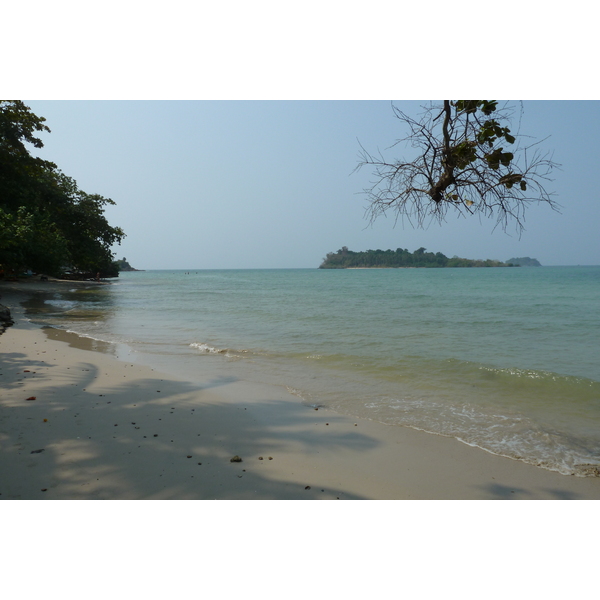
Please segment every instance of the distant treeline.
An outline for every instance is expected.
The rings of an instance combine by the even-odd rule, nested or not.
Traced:
[[[319,268],[339,269],[350,268],[405,268],[410,267],[414,268],[421,267],[437,268],[452,267],[505,267],[514,265],[495,260],[474,260],[456,257],[449,258],[440,252],[428,252],[422,247],[412,253],[405,249],[399,248],[395,250],[369,250],[362,252],[354,252],[344,246],[335,253],[328,253]]]
[[[133,268],[128,262],[125,257],[121,260],[116,260],[115,263],[119,270],[120,271],[125,271],[129,272],[140,271],[140,270]]]
[[[508,265],[527,267],[538,267],[542,266],[540,262],[537,259],[529,257],[522,257],[518,258],[512,258],[507,261]]]

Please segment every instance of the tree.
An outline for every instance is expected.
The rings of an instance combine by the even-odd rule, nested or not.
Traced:
[[[112,244],[120,243],[125,233],[120,229],[109,225],[104,215],[104,206],[115,202],[96,194],[88,194],[78,189],[76,182],[60,171],[54,163],[31,156],[25,144],[30,144],[37,148],[43,147],[42,141],[36,137],[36,132],[50,131],[43,117],[37,117],[20,101],[0,101],[0,263],[6,270],[17,271],[28,269],[57,275],[67,269],[88,275],[117,276],[119,271],[113,264]]]
[[[392,145],[407,143],[417,152],[416,158],[408,161],[400,160],[387,161],[381,153],[376,158],[363,148],[357,169],[367,166],[374,167],[374,179],[365,191],[370,203],[367,211],[371,221],[392,208],[396,213],[396,218],[401,217],[420,227],[429,219],[444,221],[448,211],[454,210],[461,214],[479,214],[497,219],[497,224],[505,230],[511,221],[519,232],[523,229],[525,208],[532,203],[543,202],[556,210],[557,206],[545,186],[551,181],[550,174],[558,165],[552,161],[551,155],[542,153],[538,146],[542,141],[525,144],[525,135],[511,133],[510,127],[516,109],[508,103],[499,108],[498,101],[478,100],[445,101],[441,104],[430,103],[418,119],[412,118],[392,104],[394,114],[408,129],[409,134]]]
[[[427,267],[431,268],[442,267],[503,267],[508,265],[499,261],[487,260],[473,260],[454,257],[450,259],[440,252],[428,252],[422,247],[411,253],[407,250],[399,248],[395,251],[389,249],[384,251],[379,249],[360,252],[355,252],[344,247],[335,253],[328,253],[319,268],[323,269],[370,268]]]

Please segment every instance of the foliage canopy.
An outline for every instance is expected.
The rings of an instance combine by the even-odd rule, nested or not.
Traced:
[[[319,268],[324,269],[369,268],[414,268],[425,267],[432,268],[455,267],[501,267],[512,266],[500,261],[490,260],[475,260],[456,257],[449,258],[440,252],[435,253],[426,251],[423,246],[412,253],[406,249],[398,248],[394,251],[390,249],[386,250],[369,250],[362,252],[355,252],[344,246],[335,253],[328,253]]]
[[[58,276],[65,270],[94,275],[99,272],[101,276],[118,276],[118,271],[113,263],[112,245],[120,243],[124,236],[122,229],[109,225],[104,215],[104,207],[115,203],[97,194],[89,194],[79,189],[75,180],[62,173],[54,163],[32,156],[25,145],[30,144],[37,148],[44,147],[36,133],[50,130],[45,124],[45,118],[36,116],[22,101],[0,101],[0,263],[5,271],[19,272],[28,269]]]

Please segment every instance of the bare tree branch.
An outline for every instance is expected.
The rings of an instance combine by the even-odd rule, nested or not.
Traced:
[[[418,152],[412,161],[396,160],[389,162],[380,154],[375,158],[361,145],[360,161],[355,170],[368,166],[373,169],[373,179],[364,191],[369,201],[367,215],[371,223],[390,209],[396,212],[396,220],[402,217],[422,228],[429,219],[444,221],[449,209],[464,215],[478,214],[495,219],[504,230],[513,222],[519,234],[523,230],[525,209],[533,203],[545,203],[555,210],[559,208],[547,188],[552,171],[559,166],[553,162],[551,154],[540,152],[539,145],[543,140],[525,144],[527,137],[520,134],[521,114],[518,121],[517,134],[511,134],[509,127],[516,108],[507,104],[499,108],[496,101],[446,101],[442,105],[430,103],[416,120],[393,105],[393,114],[407,129],[409,134],[393,143],[392,148],[403,144]]]

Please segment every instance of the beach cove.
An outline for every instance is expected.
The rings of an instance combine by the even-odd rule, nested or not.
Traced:
[[[108,344],[59,329],[44,327],[28,320],[23,305],[39,283],[1,284],[2,303],[10,307],[15,323],[0,338],[2,362],[0,413],[0,499],[418,499],[600,499],[600,478],[564,475],[472,447],[453,438],[340,413],[325,406],[314,407],[302,402],[284,386],[267,385],[205,370],[191,379],[116,356]],[[66,284],[49,282],[58,289]]]

